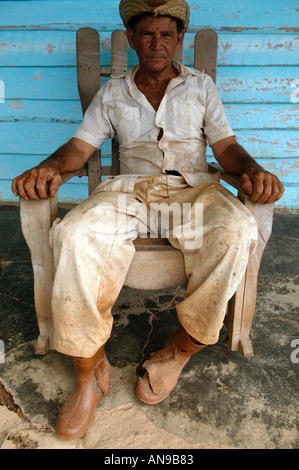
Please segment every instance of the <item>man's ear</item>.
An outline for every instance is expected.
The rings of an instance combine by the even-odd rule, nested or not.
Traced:
[[[136,50],[135,46],[135,42],[134,39],[135,35],[134,31],[130,28],[128,27],[126,32],[128,41],[130,46],[133,49],[131,50]]]
[[[183,43],[185,34],[185,30],[182,30],[180,34],[178,36],[178,40],[177,45],[175,51],[176,53],[179,50]]]

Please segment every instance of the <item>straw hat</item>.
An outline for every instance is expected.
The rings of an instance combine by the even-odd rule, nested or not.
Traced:
[[[170,16],[182,20],[185,30],[187,30],[189,24],[190,10],[188,5],[185,0],[121,0],[119,7],[120,15],[126,28],[132,18],[139,15],[143,13],[151,13],[155,15]]]

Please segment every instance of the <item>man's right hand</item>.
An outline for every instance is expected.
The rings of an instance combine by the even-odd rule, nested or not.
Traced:
[[[38,166],[28,170],[19,176],[13,179],[12,184],[12,191],[15,196],[20,196],[27,200],[31,199],[35,200],[53,198],[56,194],[61,183],[62,178],[60,174],[54,166],[48,165]]]
[[[13,179],[11,189],[15,196],[21,196],[27,200],[31,199],[35,200],[53,198],[56,194],[62,180],[61,174],[75,172],[82,168],[89,158],[95,151],[96,147],[80,139],[72,138],[71,140],[59,148],[49,157],[37,166],[25,172],[19,176]]]

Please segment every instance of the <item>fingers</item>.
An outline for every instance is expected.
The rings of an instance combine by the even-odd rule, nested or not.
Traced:
[[[240,180],[242,184],[243,189],[248,195],[252,195],[253,193],[253,184],[250,179],[247,173],[244,173],[240,178]]]
[[[12,183],[12,190],[15,196],[20,196],[27,200],[30,199],[36,200],[43,199],[48,199],[50,194],[50,197],[54,197],[56,193],[61,182],[61,177],[59,173],[53,169],[48,167],[37,167],[27,171],[21,175],[15,178]],[[48,182],[50,182],[49,191],[49,195],[47,190]]]
[[[36,191],[35,190],[35,178],[34,180],[31,174],[31,170],[29,170],[24,173],[13,180],[12,185],[12,190],[15,195],[18,196],[18,195],[22,197],[27,200],[29,199],[33,199],[38,200],[39,198]]]
[[[284,187],[276,176],[266,171],[247,170],[249,171],[243,174],[241,178],[242,186],[245,192],[251,196],[250,200],[257,203],[264,204],[273,203],[279,200],[282,196],[284,192]]]
[[[62,180],[61,176],[59,173],[55,173],[55,175],[51,178],[49,186],[49,195],[51,198],[55,197],[56,194],[58,190]]]

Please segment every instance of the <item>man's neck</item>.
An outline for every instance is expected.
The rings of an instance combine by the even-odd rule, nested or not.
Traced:
[[[177,77],[179,74],[174,66],[170,65],[167,69],[157,72],[150,71],[144,68],[140,67],[136,74],[135,78],[135,82],[137,86],[146,87],[153,87],[168,84],[171,79]]]

